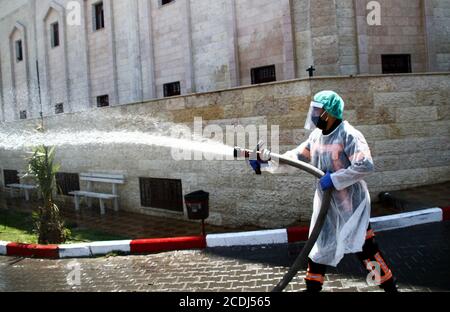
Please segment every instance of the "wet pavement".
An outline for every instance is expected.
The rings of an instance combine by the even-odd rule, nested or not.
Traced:
[[[132,256],[86,259],[46,260],[0,257],[0,291],[238,291],[269,291],[279,280],[291,265],[303,244],[291,244],[256,247],[240,247],[171,252],[142,256]],[[396,230],[377,233],[377,240],[398,280],[401,291],[409,292],[450,291],[450,222],[440,222]],[[364,292],[379,291],[376,286],[368,286],[365,281],[366,276],[355,256],[348,254],[336,269],[329,269],[326,279],[324,290],[331,292],[354,291]],[[298,274],[288,287],[288,291],[300,291],[304,289],[303,272]]]
[[[450,206],[450,181],[447,182],[402,190],[387,192],[387,195],[382,196],[382,201],[379,205],[394,211],[397,213],[401,212],[418,210],[426,208],[440,207],[442,208]]]

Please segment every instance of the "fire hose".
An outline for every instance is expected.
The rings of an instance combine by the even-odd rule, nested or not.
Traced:
[[[295,276],[300,269],[306,265],[308,256],[319,236],[325,221],[330,204],[332,188],[326,191],[325,190],[322,200],[322,204],[314,227],[309,236],[308,240],[294,262],[280,282],[272,289],[272,292],[282,292]],[[312,165],[302,161],[293,159],[265,150],[264,153],[264,158],[277,161],[281,164],[289,165],[307,172],[318,178],[324,177],[325,173]],[[244,157],[247,159],[260,159],[260,154],[263,154],[258,149],[254,151],[243,149],[236,147],[234,151],[234,156],[237,160],[238,157]]]

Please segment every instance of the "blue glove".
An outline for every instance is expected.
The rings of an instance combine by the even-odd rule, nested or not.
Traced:
[[[320,179],[320,185],[322,190],[325,191],[333,187],[334,187],[331,177],[331,172],[329,171],[327,171],[325,175]]]
[[[257,174],[260,174],[261,173],[261,169],[260,162],[257,160],[249,160],[249,163],[250,165]]]

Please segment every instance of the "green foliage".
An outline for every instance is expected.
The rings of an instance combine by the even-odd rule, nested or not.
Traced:
[[[59,170],[60,166],[54,162],[55,156],[55,147],[50,148],[43,145],[38,147],[34,148],[33,153],[28,162],[28,173],[35,176],[38,184],[39,189],[42,194],[44,201],[53,201],[53,191],[56,185],[55,180],[55,175]]]
[[[64,224],[60,216],[58,207],[55,204],[53,200],[53,193],[56,187],[55,176],[61,166],[55,163],[55,147],[49,147],[42,145],[33,149],[33,154],[28,161],[28,174],[35,177],[39,191],[42,195],[43,201],[43,206],[39,207],[37,212],[35,215],[35,227],[39,236],[38,241],[41,244],[56,244],[64,242],[66,239],[66,232],[64,228]]]
[[[38,243],[38,233],[36,231],[35,224],[38,220],[38,212],[33,213],[34,217],[26,212],[0,209],[0,241],[6,241],[22,243]],[[103,232],[83,227],[74,226],[70,229],[64,229],[66,239],[67,237],[66,243],[73,243],[97,241],[122,240],[128,238],[123,236]]]
[[[23,243],[37,243],[37,238],[34,227],[33,217],[29,213],[10,210],[0,210],[0,241],[7,241]]]

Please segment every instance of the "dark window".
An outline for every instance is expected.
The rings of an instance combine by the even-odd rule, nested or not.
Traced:
[[[57,190],[58,194],[62,195],[73,196],[68,194],[70,193],[68,192],[76,191],[80,190],[79,177],[80,176],[76,173],[64,173],[60,172],[56,173],[55,178],[57,186]]]
[[[52,23],[50,27],[51,29],[51,46],[54,47],[58,47],[60,42],[59,39],[59,26],[58,22],[54,22],[56,23]]]
[[[20,180],[18,176],[18,171],[14,170],[5,170],[7,169],[3,170],[4,180],[4,186],[6,186],[10,184],[19,184],[20,182]]]
[[[164,97],[168,97],[180,95],[181,94],[180,87],[180,82],[174,82],[172,83],[164,84]]]
[[[104,107],[109,106],[109,96],[107,95],[101,95],[103,96],[98,96],[97,99],[97,107]]]
[[[104,15],[103,2],[100,2],[93,5],[94,23],[94,30],[98,30],[101,29],[105,27],[104,22]]]
[[[23,53],[22,40],[17,40],[15,43],[16,57],[16,61],[19,62],[23,60]]]
[[[175,0],[161,0],[161,5],[165,5],[170,3],[174,1]]]
[[[20,119],[27,119],[27,111],[25,110],[21,111],[20,112]]]
[[[407,73],[411,73],[411,55],[409,54],[399,54],[395,55],[382,55],[382,70],[383,74]]]
[[[140,191],[141,205],[144,207],[149,207],[166,209],[168,210],[181,212],[183,211],[182,188],[181,180],[164,179],[150,178],[139,178],[140,184]]]
[[[251,69],[251,74],[252,84],[257,84],[271,82],[276,81],[276,78],[275,65],[271,65],[273,66],[268,66],[256,68]]]
[[[64,108],[63,103],[59,103],[55,105],[55,114],[59,114],[64,113]]]

